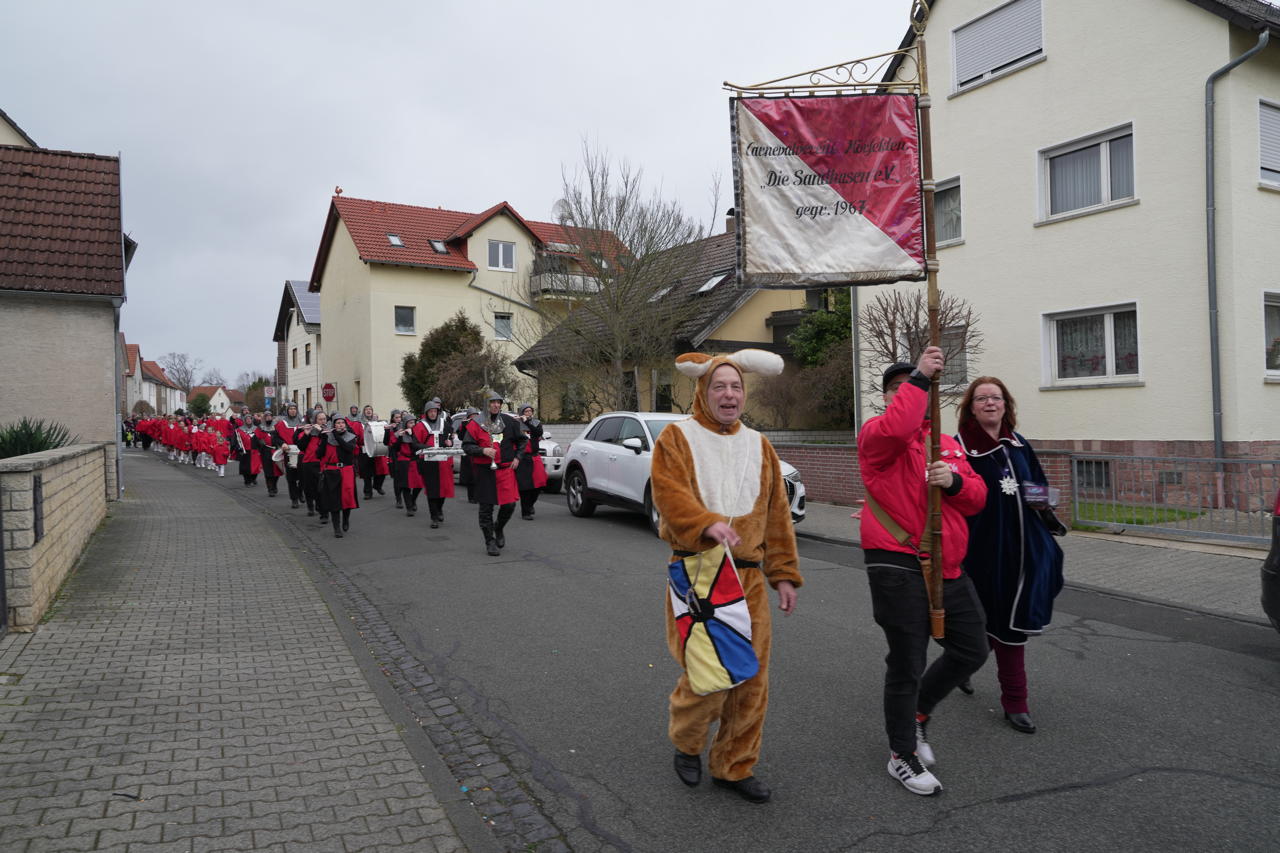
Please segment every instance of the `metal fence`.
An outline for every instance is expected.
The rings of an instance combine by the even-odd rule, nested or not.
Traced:
[[[1267,543],[1271,542],[1271,513],[1280,485],[1280,460],[1118,456],[1072,453],[1071,458],[1072,496],[1076,523],[1110,530]]]

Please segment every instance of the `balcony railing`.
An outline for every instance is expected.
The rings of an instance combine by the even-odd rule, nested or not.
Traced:
[[[530,288],[533,298],[548,296],[578,297],[597,293],[600,289],[600,281],[596,278],[579,274],[548,272],[530,276]]]

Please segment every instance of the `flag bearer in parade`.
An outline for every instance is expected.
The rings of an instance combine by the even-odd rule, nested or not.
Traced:
[[[940,792],[942,785],[928,768],[935,764],[935,755],[926,733],[937,704],[981,667],[988,653],[984,611],[970,578],[962,570],[969,534],[966,517],[983,509],[988,491],[984,481],[973,472],[958,441],[943,434],[940,461],[931,464],[927,445],[930,378],[944,367],[940,348],[929,346],[915,365],[899,362],[884,370],[882,384],[887,410],[863,424],[858,443],[858,460],[868,499],[861,515],[861,537],[875,620],[885,634],[889,650],[884,685],[884,714],[890,749],[887,771],[913,793],[927,796]],[[946,636],[939,641],[944,653],[925,669],[931,632],[929,603],[919,557],[920,540],[928,515],[929,488],[942,488],[941,551]]]
[[[505,545],[504,528],[514,512],[519,496],[514,470],[520,463],[528,442],[517,419],[502,411],[503,397],[494,393],[487,398],[487,413],[477,415],[465,423],[462,434],[463,464],[470,464],[474,482],[474,491],[479,504],[479,523],[484,535],[487,555],[498,556]],[[498,509],[496,519],[494,513],[495,505]]]
[[[768,702],[768,672],[772,639],[768,586],[777,590],[779,610],[789,615],[795,608],[800,577],[796,541],[779,460],[769,440],[740,421],[745,401],[744,372],[779,375],[783,362],[776,354],[750,349],[722,357],[689,352],[676,360],[678,371],[697,380],[692,417],[664,429],[654,446],[651,471],[652,494],[661,516],[660,536],[672,547],[672,566],[721,545],[731,554],[741,582],[735,600],[722,602],[739,607],[745,598],[749,627],[750,646],[759,670],[741,681],[726,674],[710,691],[700,686],[710,679],[702,662],[717,661],[718,647],[707,654],[686,654],[693,621],[711,622],[721,609],[716,602],[726,564],[704,582],[712,586],[704,598],[696,577],[689,577],[689,594],[697,594],[697,615],[689,606],[679,618],[673,590],[666,620],[668,647],[684,669],[669,699],[669,737],[675,748],[674,764],[677,777],[688,786],[698,785],[702,776],[701,758],[712,724],[719,722],[708,759],[713,783],[757,804],[771,799],[769,786],[752,774],[759,757]]]

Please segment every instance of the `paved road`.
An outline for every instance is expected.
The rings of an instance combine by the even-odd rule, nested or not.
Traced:
[[[361,597],[410,661],[420,662],[450,703],[498,758],[485,768],[452,765],[464,785],[498,779],[506,790],[480,792],[479,809],[507,809],[512,795],[538,810],[522,819],[540,833],[539,815],[572,850],[969,850],[1004,849],[1269,850],[1280,847],[1280,748],[1268,735],[1280,722],[1280,644],[1270,628],[1078,590],[1063,594],[1053,630],[1029,652],[1034,713],[1042,732],[1030,737],[1012,732],[1000,719],[994,672],[987,668],[976,677],[977,696],[949,699],[932,727],[945,794],[933,801],[911,796],[887,777],[880,708],[883,641],[872,621],[859,557],[853,548],[811,541],[801,544],[807,581],[796,616],[777,620],[772,707],[760,775],[774,785],[775,801],[753,807],[707,785],[690,792],[673,777],[665,731],[665,697],[677,674],[661,637],[663,549],[638,516],[602,509],[593,520],[571,518],[559,498],[544,497],[535,522],[512,521],[503,558],[485,557],[472,506],[452,501],[444,529],[430,532],[423,517],[406,519],[383,497],[357,512],[352,534],[341,541],[297,518],[284,501],[251,499],[297,522],[304,535],[331,558],[339,581]],[[428,717],[425,729],[438,736],[448,726]]]

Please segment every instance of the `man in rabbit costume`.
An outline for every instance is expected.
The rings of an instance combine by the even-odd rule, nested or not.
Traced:
[[[769,800],[770,788],[751,774],[759,755],[768,700],[768,663],[771,644],[771,621],[766,583],[777,589],[780,611],[791,614],[801,583],[795,537],[778,457],[767,438],[739,421],[745,401],[744,373],[780,374],[784,364],[777,354],[748,348],[727,356],[687,353],[675,359],[678,371],[698,380],[691,419],[672,424],[661,432],[652,453],[651,494],[661,516],[660,535],[674,551],[673,559],[723,544],[732,554],[740,574],[751,620],[752,645],[759,662],[758,674],[729,689],[705,695],[694,693],[684,672],[670,697],[669,736],[676,748],[675,769],[682,782],[693,787],[701,781],[701,757],[713,721],[720,723],[708,759],[713,782],[757,804]],[[682,647],[670,606],[666,608],[667,641],[674,657],[683,664]]]

